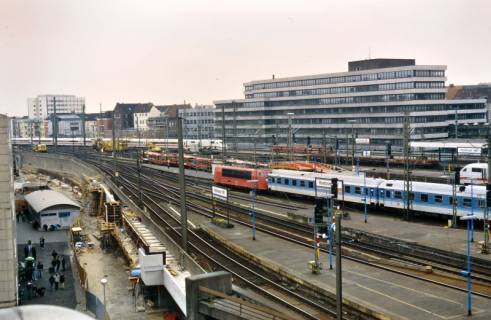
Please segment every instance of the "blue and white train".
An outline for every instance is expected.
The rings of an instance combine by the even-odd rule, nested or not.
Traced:
[[[338,199],[344,198],[346,202],[357,204],[364,204],[365,194],[368,206],[373,207],[403,210],[406,196],[403,180],[388,180],[376,178],[366,178],[362,175],[354,175],[335,173],[325,173],[305,172],[286,170],[273,170],[268,177],[268,188],[272,191],[314,197],[316,196],[316,179],[324,179],[329,180],[333,178],[338,178]],[[420,182],[412,182],[412,199],[411,203],[413,211],[423,213],[427,215],[453,215],[452,195],[453,195],[452,185]],[[469,185],[459,185],[456,190],[457,216],[475,214],[477,219],[482,219],[486,203],[485,198],[485,186]]]

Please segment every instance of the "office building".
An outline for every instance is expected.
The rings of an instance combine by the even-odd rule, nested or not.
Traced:
[[[184,125],[183,126],[183,134],[185,139],[212,139],[214,136],[214,106],[195,106],[194,108],[182,109],[178,109],[179,117],[183,118]]]
[[[225,118],[224,126],[228,144],[250,142],[254,136],[258,143],[270,144],[275,140],[279,143],[286,143],[290,132],[295,135],[295,142],[304,144],[310,139],[313,144],[322,144],[324,140],[332,146],[337,138],[341,145],[351,144],[351,137],[368,138],[370,146],[384,146],[388,141],[395,145],[403,145],[403,129],[405,118],[409,120],[412,140],[435,139],[444,139],[449,137],[449,132],[457,117],[458,125],[486,123],[487,119],[486,99],[446,99],[446,65],[417,65],[415,59],[372,59],[367,60],[349,62],[347,72],[283,78],[274,78],[248,82],[244,84],[245,95],[244,99],[215,100],[215,137],[222,138],[222,117]]]
[[[32,119],[45,119],[51,116],[54,112],[56,106],[56,114],[79,113],[84,113],[85,98],[81,97],[77,97],[74,95],[38,95],[37,97],[28,99],[28,117]]]

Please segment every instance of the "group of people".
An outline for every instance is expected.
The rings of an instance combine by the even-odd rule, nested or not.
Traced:
[[[25,260],[25,276],[27,296],[28,299],[38,296],[44,296],[46,289],[45,287],[37,287],[36,282],[43,278],[44,266],[42,261],[36,261],[37,257],[36,249],[30,239],[24,248]],[[51,265],[49,269],[50,276],[48,280],[49,282],[51,291],[60,289],[64,289],[66,277],[63,272],[66,270],[66,257],[57,253],[54,249],[51,254],[52,258]],[[45,240],[43,236],[40,239],[40,248],[44,249]]]

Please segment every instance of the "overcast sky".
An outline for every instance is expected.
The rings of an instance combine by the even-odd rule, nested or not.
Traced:
[[[42,94],[73,94],[85,97],[88,111],[95,112],[101,102],[104,109],[113,109],[115,102],[152,102],[156,104],[168,104],[185,102],[209,104],[214,100],[243,97],[243,82],[267,78],[274,74],[279,77],[346,71],[348,61],[371,57],[415,58],[418,64],[443,64],[448,66],[448,83],[471,84],[491,81],[491,1],[438,1],[432,0],[412,1],[359,1],[215,0],[178,1],[72,0],[0,0],[0,113],[27,115],[27,98]]]

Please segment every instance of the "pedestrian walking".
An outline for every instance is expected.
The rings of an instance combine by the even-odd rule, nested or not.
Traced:
[[[40,239],[40,248],[43,249],[44,249],[45,240],[43,236],[41,236]]]
[[[33,272],[32,277],[33,281],[37,281],[38,279],[37,274],[38,276],[37,269],[37,263],[34,262],[33,267]]]
[[[58,255],[56,258],[56,272],[58,272],[60,268],[61,263],[60,258]]]
[[[56,264],[56,260],[54,257],[51,262],[51,267],[52,265],[50,272],[50,273],[54,273],[55,272]]]
[[[32,289],[33,285],[32,280],[28,280],[26,287],[27,291],[28,299],[31,299],[32,297]]]
[[[54,281],[55,291],[57,291],[59,287],[60,277],[61,276],[57,273],[55,273],[54,277]]]
[[[60,275],[60,288],[63,289],[64,289],[65,277],[63,273]]]
[[[44,268],[42,261],[38,261],[37,266],[38,275],[38,279],[42,279],[43,270]]]
[[[35,247],[32,247],[31,250],[31,255],[35,260],[37,257],[37,252]]]
[[[53,259],[55,259],[58,254],[56,251],[56,250],[53,249],[52,254]]]
[[[66,263],[65,256],[63,256],[62,255],[61,260],[62,271],[65,271],[66,269]]]
[[[49,279],[50,286],[50,290],[53,291],[54,283],[55,285],[55,280],[53,275],[51,275]]]
[[[32,240],[28,240],[28,242],[26,246],[25,245],[24,250],[25,258],[27,258],[27,257],[32,255],[32,251],[33,247],[31,241]]]

